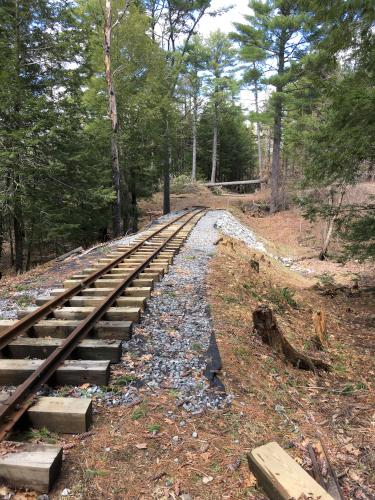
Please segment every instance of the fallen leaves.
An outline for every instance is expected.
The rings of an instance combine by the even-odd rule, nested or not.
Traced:
[[[136,448],[141,450],[146,449],[147,449],[148,446],[147,443],[139,443],[135,445]]]

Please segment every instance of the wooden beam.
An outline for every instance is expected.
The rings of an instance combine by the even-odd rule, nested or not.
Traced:
[[[268,179],[253,179],[253,180],[233,181],[224,182],[208,183],[203,184],[208,187],[221,186],[248,185],[266,183]]]
[[[138,321],[141,311],[140,307],[111,307],[105,312],[104,318],[110,321]],[[80,307],[64,307],[58,308],[53,311],[53,316],[58,319],[76,320],[79,319],[81,320],[88,316],[94,309],[94,307],[86,306]],[[20,319],[36,308],[29,308],[31,309],[19,310],[17,312],[18,318]]]
[[[16,443],[8,442],[9,452],[0,456],[0,477],[6,481],[11,486],[17,488],[29,488],[37,491],[41,493],[48,493],[51,488],[61,469],[62,461],[62,449],[60,446],[45,444]]]
[[[83,383],[89,383],[99,385],[107,385],[109,377],[109,361],[95,361],[91,360],[87,361],[69,360],[63,363],[56,371],[52,379],[51,384],[62,385],[79,385]],[[18,385],[24,382],[44,361],[37,358],[37,360],[25,359],[21,360],[15,359],[0,359],[0,385]]]
[[[92,417],[92,398],[51,397],[40,397],[35,404],[28,409],[27,415],[32,427],[38,429],[45,427],[52,432],[68,434],[77,434],[86,432],[90,428]]]
[[[39,338],[21,337],[11,342],[6,348],[7,354],[9,353],[11,358],[20,359],[30,357],[32,358],[43,359],[50,355],[52,352],[62,344],[63,339],[55,338]],[[81,341],[73,352],[71,358],[75,359],[92,360],[108,360],[112,363],[118,363],[121,358],[121,340],[107,340],[85,339]]]
[[[131,337],[132,322],[128,321],[99,321],[94,327],[90,334],[91,337],[101,339],[112,339],[127,340]],[[62,320],[53,319],[49,320],[41,320],[32,328],[33,334],[38,337],[45,337],[49,336],[55,338],[64,338],[78,326],[80,320]]]
[[[248,456],[248,463],[257,480],[271,500],[286,500],[304,498],[309,498],[323,500],[334,500],[321,486],[275,442],[270,442],[253,450]]]

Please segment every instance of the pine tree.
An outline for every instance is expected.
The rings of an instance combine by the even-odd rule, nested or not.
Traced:
[[[213,118],[212,129],[213,133],[212,140],[211,181],[213,184],[216,180],[219,159],[218,152],[219,130],[219,124],[221,107],[228,93],[234,94],[237,89],[236,83],[231,72],[233,69],[235,58],[235,52],[226,34],[219,30],[210,34],[206,42],[205,47],[207,60],[206,61],[206,68],[208,88],[208,93],[213,107],[212,120]]]
[[[253,0],[248,4],[255,14],[246,16],[247,24],[236,23],[235,26],[237,31],[236,38],[252,60],[263,63],[257,67],[262,71],[263,82],[276,88],[272,96],[274,122],[273,127],[273,144],[271,174],[271,197],[270,210],[272,214],[281,208],[280,186],[281,182],[281,155],[283,124],[283,116],[285,109],[285,88],[297,79],[296,64],[300,62],[308,47],[308,34],[305,30],[305,16],[301,9],[301,3],[288,0],[268,0],[264,2]]]

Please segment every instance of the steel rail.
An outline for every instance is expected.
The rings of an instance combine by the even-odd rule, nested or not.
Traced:
[[[48,315],[57,307],[61,306],[73,296],[90,285],[119,263],[126,257],[132,254],[148,241],[173,224],[190,213],[189,211],[184,214],[175,218],[157,230],[151,235],[132,247],[107,265],[83,279],[73,287],[68,289],[61,294],[55,297],[34,311],[31,312],[2,332],[0,336],[0,351],[6,347],[16,336],[24,332],[30,328],[40,319]]]
[[[59,347],[54,350],[43,362],[15,391],[7,400],[0,405],[0,441],[4,439],[10,432],[16,423],[23,415],[33,402],[32,399],[37,391],[50,379],[57,369],[70,355],[76,347],[79,342],[87,335],[97,321],[101,319],[117,298],[124,290],[147,266],[186,225],[195,217],[204,211],[204,208],[197,210],[163,242],[158,246],[156,250],[133,270],[129,274],[83,321],[76,327],[62,343]]]

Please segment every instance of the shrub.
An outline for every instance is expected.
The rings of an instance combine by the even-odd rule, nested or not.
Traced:
[[[199,185],[196,181],[192,181],[191,177],[182,173],[181,175],[172,177],[171,179],[170,192],[174,194],[195,193],[199,192]]]

